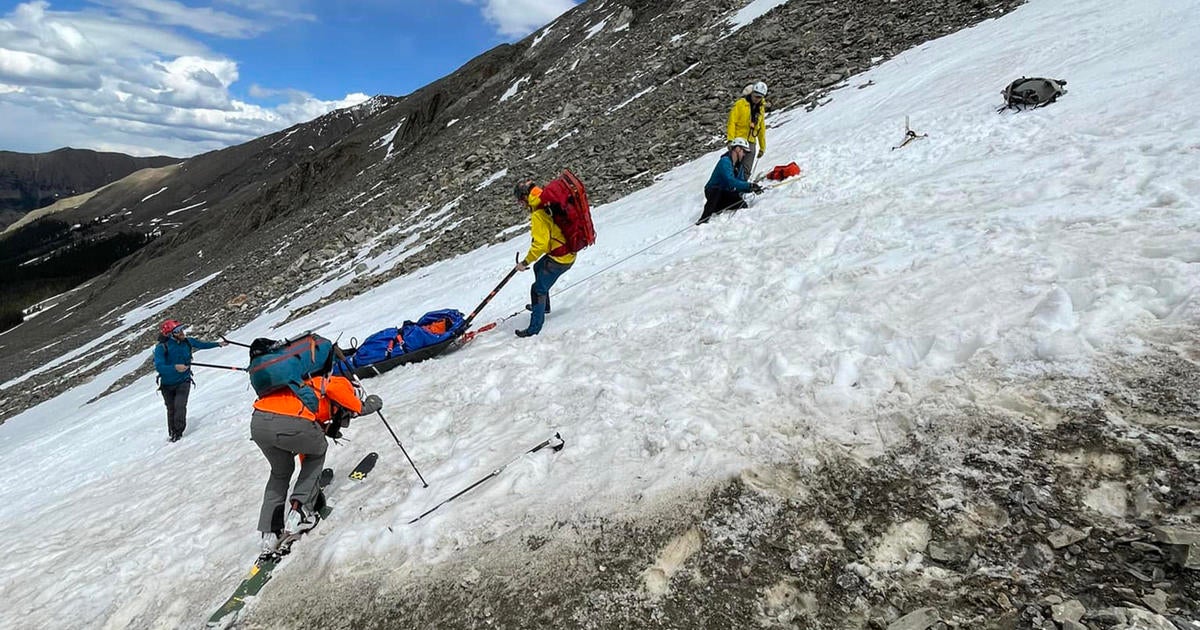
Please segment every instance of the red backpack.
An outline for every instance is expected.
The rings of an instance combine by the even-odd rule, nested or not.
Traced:
[[[549,207],[553,220],[563,233],[566,243],[549,251],[552,256],[561,256],[575,253],[595,243],[595,233],[585,187],[581,181],[568,169],[564,169],[560,177],[550,182],[543,188],[540,198],[543,203]]]

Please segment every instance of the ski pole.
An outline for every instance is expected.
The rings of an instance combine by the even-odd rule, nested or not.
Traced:
[[[554,436],[543,441],[532,448],[523,452],[475,482],[434,506],[410,521],[409,524],[413,524],[448,503],[492,478],[497,476],[507,467],[525,455],[537,452],[548,446],[557,453],[564,447],[565,442],[557,431]]]
[[[228,339],[222,335],[219,337],[228,344],[248,348],[252,347],[248,344],[239,342]]]
[[[517,272],[515,265],[502,280],[483,300],[470,314],[464,321],[462,325],[462,330],[467,330],[474,319],[482,310],[499,292]]]
[[[377,410],[377,414],[403,453],[426,489],[429,485],[421,474],[405,448],[383,414],[381,410]],[[353,370],[341,349],[335,343],[334,348],[334,354],[345,368],[350,379],[356,387],[364,392],[366,391],[357,375]]]
[[[221,369],[246,372],[249,369],[240,367],[205,363],[193,362],[189,365],[194,366]]]
[[[400,448],[408,461],[422,482],[424,487],[428,487],[429,485],[423,477],[417,468],[396,434],[392,429],[380,410],[376,412],[385,425]]]

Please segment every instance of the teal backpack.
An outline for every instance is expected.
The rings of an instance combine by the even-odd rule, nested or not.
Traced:
[[[266,338],[255,339],[250,346],[250,363],[248,369],[251,384],[259,398],[287,387],[297,396],[308,409],[314,413],[318,410],[319,400],[317,392],[304,381],[315,376],[326,376],[331,372],[335,359],[335,346],[331,341],[313,333],[306,333],[296,338],[279,341]]]

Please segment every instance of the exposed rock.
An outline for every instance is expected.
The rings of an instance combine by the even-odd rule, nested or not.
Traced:
[[[1091,531],[1089,527],[1084,530],[1080,530],[1069,527],[1064,527],[1048,534],[1046,538],[1053,548],[1058,549],[1068,546],[1086,539]]]
[[[482,576],[482,574],[477,567],[470,567],[460,576],[459,585],[463,588],[470,588],[479,582]]]
[[[1200,530],[1177,527],[1163,526],[1152,528],[1151,532],[1158,542],[1170,545],[1172,561],[1187,569],[1200,570]]]
[[[841,81],[844,77],[844,75],[837,73],[832,73],[824,76],[820,83],[821,87],[827,87],[837,83]]]
[[[962,561],[970,557],[973,552],[973,548],[970,544],[957,540],[940,542],[938,541],[930,542],[926,551],[930,558],[939,562],[949,563]]]
[[[926,630],[930,628],[940,621],[940,617],[936,609],[931,607],[916,610],[907,614],[888,625],[886,630]]]
[[[1135,608],[1126,608],[1125,611],[1127,621],[1122,625],[1117,626],[1114,630],[1178,630],[1176,626],[1167,618],[1155,613]]]
[[[1168,594],[1160,589],[1156,589],[1150,593],[1143,595],[1141,599],[1152,611],[1159,614],[1163,614],[1167,611],[1168,603]]]
[[[1020,560],[1020,565],[1027,569],[1038,571],[1045,570],[1054,563],[1054,556],[1052,551],[1048,546],[1039,543],[1027,546]]]
[[[1099,625],[1106,627],[1126,623],[1128,619],[1125,608],[1115,607],[1109,607],[1085,613],[1085,619]]]
[[[1053,620],[1061,624],[1066,621],[1077,622],[1082,618],[1086,611],[1086,609],[1080,601],[1073,599],[1059,604],[1051,605],[1051,614]]]

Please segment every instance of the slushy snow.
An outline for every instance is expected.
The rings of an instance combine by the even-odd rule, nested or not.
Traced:
[[[680,166],[646,189],[594,209],[598,241],[560,281],[543,335],[523,341],[511,334],[526,321],[524,313],[454,353],[366,381],[431,486],[423,490],[386,430],[375,418],[360,418],[346,431],[351,443],[330,446],[327,464],[339,472],[330,492],[335,512],[283,565],[263,595],[282,597],[289,584],[431,564],[509,531],[588,513],[625,512],[666,492],[769,461],[805,462],[828,447],[878,454],[884,434],[901,434],[879,411],[910,409],[940,380],[966,370],[997,375],[1038,367],[1086,373],[1098,352],[1136,351],[1162,328],[1197,321],[1200,284],[1200,80],[1184,61],[1200,49],[1200,15],[1188,4],[1165,0],[1034,0],[1015,12],[910,50],[858,77],[869,89],[836,91],[825,108],[774,114],[767,163],[800,162],[805,177],[763,194],[753,207],[692,229],[717,152]],[[167,444],[164,411],[151,374],[91,404],[86,402],[146,359],[138,356],[0,425],[0,457],[9,473],[0,488],[0,538],[10,542],[0,561],[0,628],[178,627],[198,625],[229,595],[256,553],[255,521],[269,466],[247,435],[253,393],[241,373],[198,370],[184,441]],[[277,328],[294,305],[286,304],[227,336],[236,340],[284,336],[316,325],[327,337],[359,337],[437,308],[471,309],[512,266],[513,255],[528,245],[523,230],[508,241],[440,262]],[[1065,78],[1071,91],[1055,105],[1027,113],[997,115],[1000,88],[1021,73]],[[563,452],[522,458],[496,478],[411,527],[409,519],[558,430],[568,442]],[[480,315],[479,324],[522,309],[529,273],[521,275]],[[169,300],[137,308],[108,338],[169,314]],[[382,458],[365,484],[344,479],[350,468],[372,449]],[[245,365],[244,350],[232,347],[202,352],[204,362]],[[906,114],[927,138],[896,151]],[[70,353],[80,362],[103,358],[102,342]],[[430,220],[450,219],[452,203]]]

